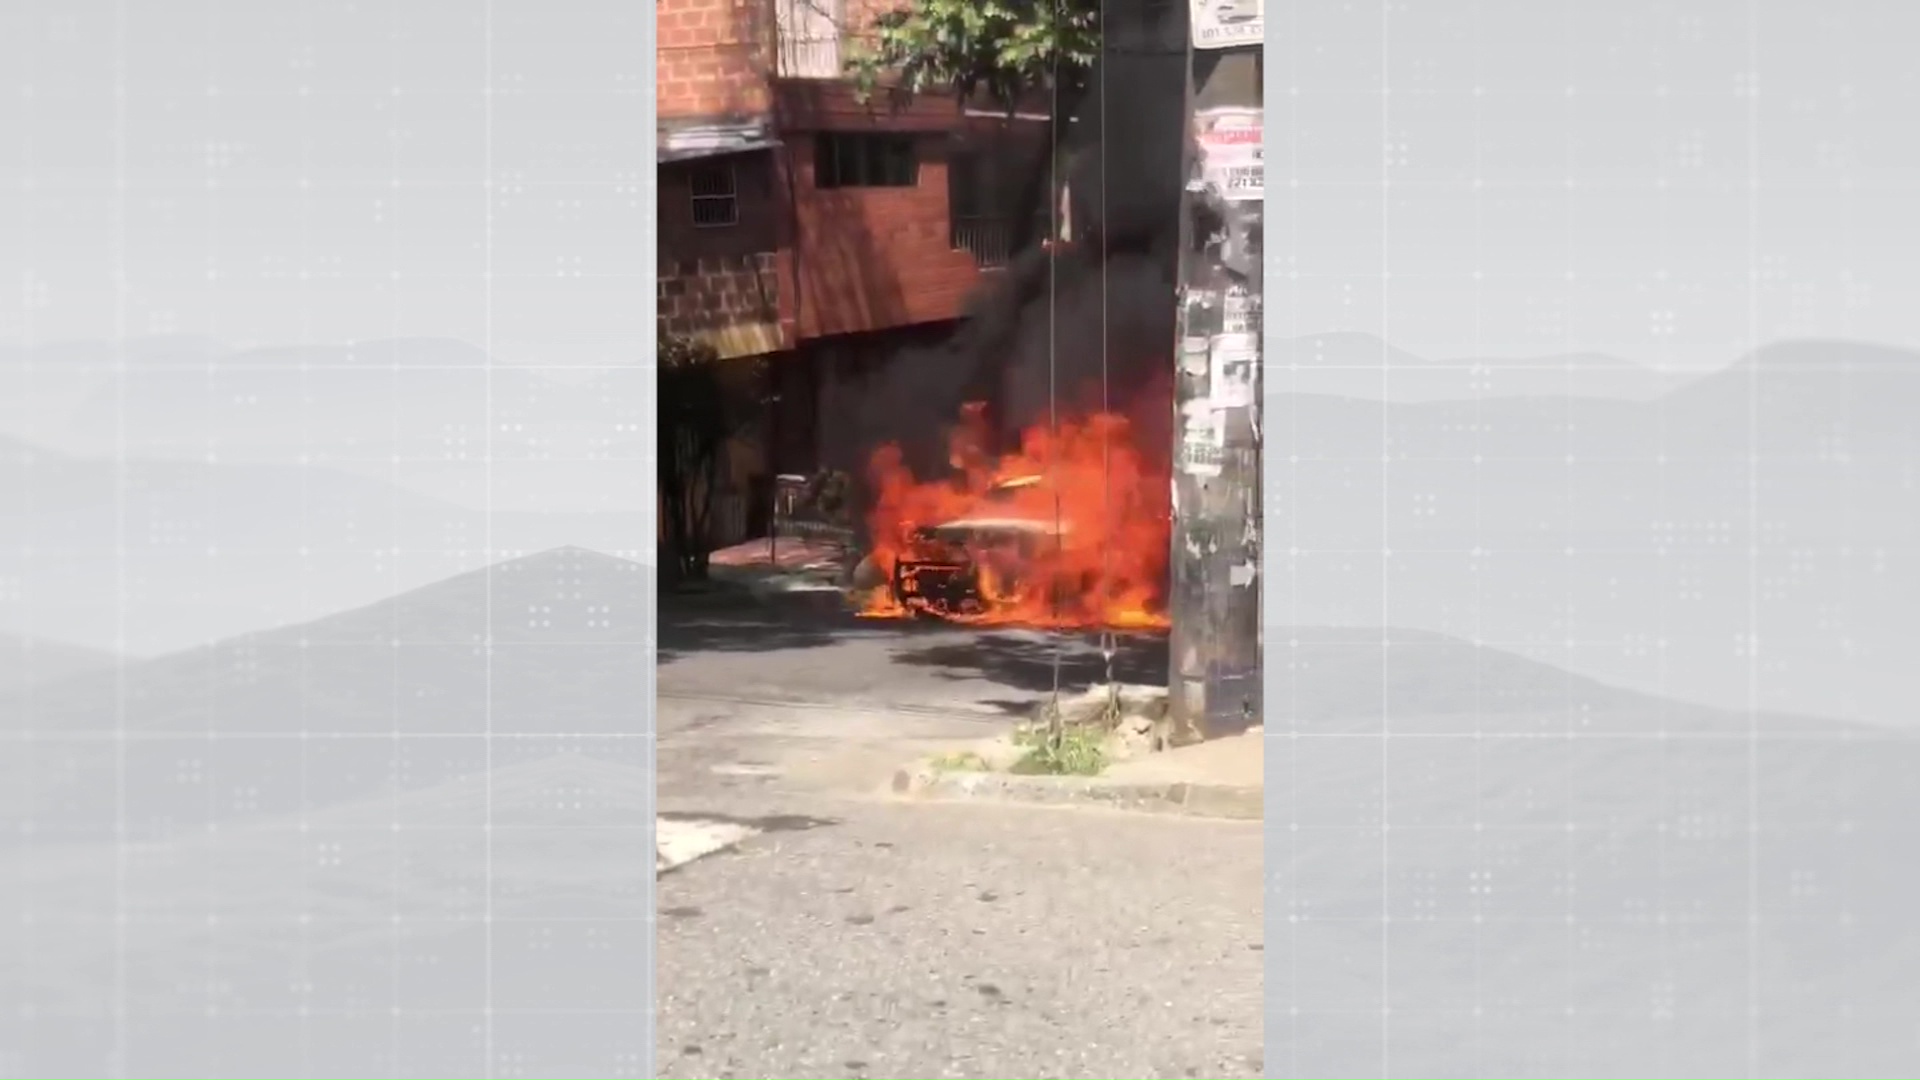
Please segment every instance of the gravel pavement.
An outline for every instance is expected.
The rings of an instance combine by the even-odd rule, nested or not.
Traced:
[[[775,799],[761,809],[787,816],[731,853],[712,856],[661,877],[657,953],[658,1074],[676,1077],[1040,1076],[1263,1076],[1260,825],[1167,821],[1099,812]],[[720,808],[745,817],[747,806],[731,801]]]
[[[1282,837],[1264,898],[1260,826],[989,806],[887,803],[862,789],[934,742],[989,734],[1051,677],[1046,638],[909,626],[852,626],[809,643],[772,634],[746,663],[721,644],[662,667],[658,781],[663,810],[763,820],[766,832],[660,879],[660,1064],[662,1075],[1233,1076],[1382,1076],[1914,1075],[1920,942],[1910,908],[1920,745],[1907,733],[1788,714],[1731,714],[1607,686],[1510,655],[1429,634],[1392,631],[1391,667],[1381,631],[1287,630],[1288,668],[1271,695],[1267,820]],[[1262,943],[1278,951],[1269,995],[1285,1020],[1262,1030]],[[1286,920],[1278,940],[1260,941],[1263,907]],[[1080,651],[1064,669],[1084,674],[1089,657]]]
[[[1163,820],[1100,811],[896,802],[874,795],[896,767],[938,743],[993,735],[1050,684],[1055,641],[1063,643],[1067,684],[1098,671],[1102,661],[1086,642],[1020,632],[988,632],[714,604],[705,611],[680,611],[662,627],[656,778],[662,814],[740,822],[757,831],[737,846],[668,871],[657,883],[658,1074],[677,1077],[1035,1076],[1262,1076],[1261,830],[1258,823]],[[1152,641],[1133,643],[1121,663],[1151,663]]]

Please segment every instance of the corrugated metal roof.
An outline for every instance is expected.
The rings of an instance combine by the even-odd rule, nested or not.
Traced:
[[[658,131],[658,161],[666,163],[769,149],[781,144],[773,134],[764,120],[746,122],[691,125]]]

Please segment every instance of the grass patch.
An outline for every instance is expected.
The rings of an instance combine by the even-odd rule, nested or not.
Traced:
[[[940,754],[931,760],[930,764],[933,769],[942,772],[981,772],[990,771],[990,765],[979,753],[968,751]]]
[[[1104,731],[1092,727],[1068,726],[1051,735],[1045,727],[1026,728],[1015,733],[1015,743],[1027,750],[1008,770],[1013,773],[1027,775],[1056,775],[1093,776],[1103,771],[1107,763]]]

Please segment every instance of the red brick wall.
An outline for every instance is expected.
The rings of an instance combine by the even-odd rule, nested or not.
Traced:
[[[797,285],[797,333],[802,339],[954,319],[981,276],[970,253],[952,250],[949,231],[945,134],[929,133],[920,140],[918,185],[912,188],[872,188],[816,189],[813,180],[813,139],[811,133],[794,132],[788,142],[791,166],[795,170],[797,244],[790,256]]]
[[[778,323],[781,291],[777,274],[781,206],[775,191],[776,176],[772,152],[763,151],[661,166],[658,175],[658,259],[660,320],[666,329],[677,334],[708,334],[732,326]],[[699,227],[693,221],[690,179],[697,168],[731,165],[735,181],[737,220],[734,225]]]
[[[775,81],[773,109],[778,125],[783,131],[857,128],[888,131],[940,131],[964,125],[968,121],[952,96],[933,92],[898,98],[891,96],[885,87],[876,88],[864,103],[851,81],[783,79]]]
[[[680,260],[669,264],[663,255],[658,282],[658,315],[661,325],[670,333],[685,336],[709,334],[731,326],[772,323],[778,320],[778,279],[775,255],[767,254]]]
[[[662,165],[658,170],[657,211],[659,253],[663,271],[671,260],[707,257],[728,257],[773,252],[778,246],[781,201],[776,190],[776,176],[772,150]],[[694,224],[690,180],[700,167],[730,166],[734,175],[739,221],[732,226],[700,227]]]
[[[877,17],[887,12],[906,6],[906,0],[840,0],[840,24],[843,41],[847,43],[843,48],[856,47],[872,38],[871,25]]]
[[[947,189],[947,132],[970,124],[949,96],[928,94],[903,104],[879,98],[862,104],[845,80],[770,80],[773,0],[659,0],[659,114],[667,120],[768,115],[785,144],[750,186],[742,174],[740,224],[724,229],[693,228],[684,177],[662,168],[659,211],[662,288],[675,287],[673,319],[698,321],[736,315],[748,293],[737,281],[753,284],[755,319],[780,319],[788,345],[797,340],[948,320],[957,316],[981,275],[971,253],[952,249]],[[861,129],[923,132],[917,187],[817,190],[812,181],[813,134],[818,131]],[[849,38],[897,0],[846,0],[842,24]],[[779,314],[763,315],[765,303],[773,303]],[[775,252],[771,271],[761,256]]]
[[[771,107],[768,79],[772,37],[772,9],[767,0],[657,0],[657,114],[662,118],[764,115]]]

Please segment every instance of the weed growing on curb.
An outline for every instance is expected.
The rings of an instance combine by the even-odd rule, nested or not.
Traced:
[[[1107,763],[1103,731],[1096,727],[1063,727],[1051,732],[1044,728],[1024,729],[1015,733],[1016,745],[1026,747],[1027,751],[1008,771],[1018,774],[1094,776],[1103,771]]]

